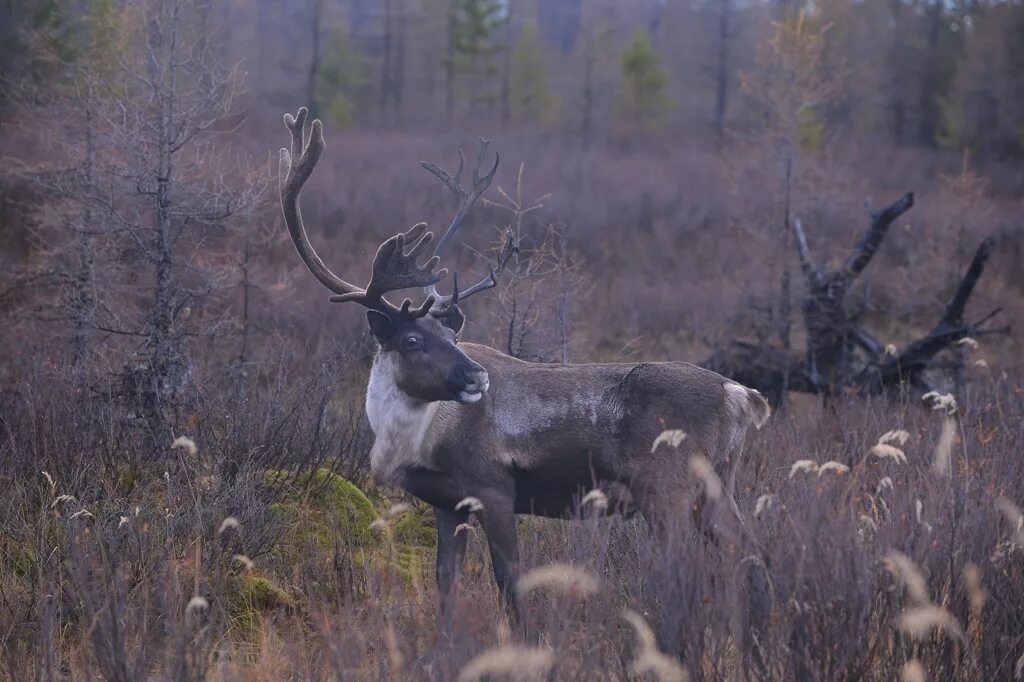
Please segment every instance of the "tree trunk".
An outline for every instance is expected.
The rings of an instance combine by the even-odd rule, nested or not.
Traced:
[[[446,122],[449,127],[453,126],[454,120],[455,94],[454,95],[455,81],[455,70],[456,66],[455,61],[456,56],[455,51],[455,37],[453,33],[455,29],[454,19],[451,13],[447,25],[447,39],[446,50],[447,57],[445,61],[445,100]],[[454,5],[450,9],[450,13],[454,11]]]
[[[925,13],[927,24],[927,47],[923,62],[924,74],[921,80],[920,103],[919,142],[928,147],[935,147],[937,141],[938,119],[941,114],[939,105],[941,82],[941,57],[939,53],[939,35],[944,17],[942,4],[936,0],[926,6]]]
[[[510,119],[511,77],[511,21],[506,18],[505,27],[505,44],[500,48],[502,53],[501,79],[500,102],[500,115],[501,125],[503,129],[507,127]]]
[[[379,98],[378,103],[380,121],[385,121],[388,111],[388,105],[392,92],[392,32],[393,28],[392,15],[392,0],[383,0],[384,9],[382,37],[382,55]]]
[[[73,293],[72,314],[73,321],[72,342],[72,376],[76,384],[80,384],[86,376],[85,365],[89,355],[89,344],[96,302],[94,294],[95,283],[93,265],[93,236],[94,226],[92,207],[87,199],[81,215],[82,228],[75,237],[77,256],[77,264],[76,289]],[[83,173],[83,181],[90,194],[95,184],[95,161],[96,149],[94,127],[95,117],[91,107],[86,106],[84,113],[86,122],[85,135],[86,146]]]
[[[392,94],[397,112],[401,115],[404,99],[405,60],[406,56],[406,9],[404,0],[396,0],[398,4],[398,9],[395,21],[395,55],[392,82]]]
[[[589,148],[591,141],[593,125],[594,88],[593,81],[594,57],[588,48],[584,57],[584,73],[582,97],[583,110],[582,113],[582,126],[583,146],[584,150]]]
[[[320,114],[317,99],[316,84],[321,62],[320,26],[322,5],[322,0],[312,0],[311,25],[310,23],[311,55],[307,76],[305,99],[310,111],[311,117],[315,118]]]
[[[716,83],[716,92],[714,116],[714,124],[718,145],[721,146],[723,142],[728,101],[730,48],[731,27],[730,29],[732,7],[731,0],[719,0],[720,7]]]

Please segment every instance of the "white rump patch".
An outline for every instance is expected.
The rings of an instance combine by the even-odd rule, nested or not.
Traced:
[[[745,417],[757,428],[761,428],[766,422],[770,414],[770,409],[762,395],[757,391],[731,381],[727,381],[722,385],[727,392],[726,401],[734,416],[738,419]]]

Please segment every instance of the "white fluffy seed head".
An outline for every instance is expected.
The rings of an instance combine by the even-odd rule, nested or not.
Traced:
[[[682,430],[675,429],[673,430],[666,430],[661,432],[654,441],[651,447],[651,453],[653,453],[663,444],[673,448],[678,448],[688,435]]]
[[[210,607],[208,602],[203,596],[196,595],[191,598],[186,607],[186,614],[197,614],[205,612]]]
[[[481,512],[484,508],[484,506],[478,498],[470,496],[464,498],[455,505],[455,510],[458,511],[464,508],[471,513]]]
[[[475,532],[474,528],[471,524],[467,523],[460,523],[455,529],[453,535],[456,536],[461,532]]]
[[[911,608],[903,612],[899,618],[898,625],[900,629],[918,639],[923,640],[930,636],[933,630],[938,630],[957,640],[963,641],[963,631],[957,619],[945,609],[934,605],[929,605]]]
[[[776,499],[773,494],[761,494],[756,501],[754,511],[754,517],[759,518],[766,511],[772,507]]]
[[[930,604],[930,600],[925,579],[914,562],[903,553],[896,551],[890,551],[884,560],[887,568],[894,575],[900,578],[907,591],[908,596],[914,604],[921,606]]]
[[[710,501],[717,501],[722,498],[723,490],[723,484],[710,462],[704,457],[700,455],[694,455],[690,460],[689,466],[690,472],[702,482],[704,486],[705,493]]]
[[[907,464],[907,458],[902,450],[886,443],[877,443],[870,449],[869,453],[881,459],[891,459],[896,462],[902,464]]]
[[[995,504],[997,508],[1004,516],[1007,520],[1017,528],[1024,528],[1024,514],[1017,505],[1004,495],[995,500]]]
[[[458,682],[474,682],[487,679],[504,679],[525,682],[529,680],[544,680],[554,663],[554,652],[550,648],[540,647],[531,647],[510,644],[482,652],[467,663],[460,671],[457,678]]]
[[[604,492],[599,489],[593,489],[584,496],[581,501],[581,507],[589,507],[597,511],[603,511],[607,509],[609,505],[608,497]]]
[[[902,666],[901,677],[901,682],[926,682],[926,676],[924,667],[918,659],[912,659]]]
[[[829,471],[832,471],[839,475],[845,474],[850,470],[848,466],[836,461],[828,461],[819,466],[818,471],[819,476]]]
[[[815,461],[806,459],[796,461],[792,465],[789,474],[789,478],[791,478],[796,474],[800,472],[813,472],[817,471],[818,466]]]
[[[967,589],[971,610],[975,613],[979,615],[987,599],[987,594],[983,586],[982,581],[981,569],[974,562],[969,562],[964,569],[964,581]]]
[[[957,403],[953,395],[949,394],[942,394],[936,391],[931,391],[923,394],[922,399],[925,403],[930,405],[933,410],[938,411],[943,411],[948,415],[954,415],[957,411]]]
[[[1016,546],[1024,546],[1024,516],[1019,507],[1006,497],[998,497],[995,502],[997,508],[1010,523],[1013,527],[1014,531],[1011,536],[1010,543]]]
[[[584,598],[589,597],[596,593],[599,588],[599,580],[591,572],[573,565],[561,563],[554,563],[536,568],[523,575],[516,583],[516,590],[521,596],[541,588],[554,590],[565,594]]]
[[[195,455],[197,451],[197,447],[194,441],[186,436],[179,436],[172,442],[171,447],[174,448],[183,448],[190,456]]]
[[[650,673],[660,682],[688,682],[689,676],[687,672],[675,658],[666,655],[659,650],[654,633],[644,618],[634,611],[626,608],[623,612],[623,617],[634,629],[637,639],[637,653],[631,665],[631,670],[634,675],[641,676]]]
[[[923,512],[924,510],[922,499],[918,498],[915,501],[915,514],[916,522],[924,528],[926,532],[930,533],[932,532],[932,528],[931,524],[924,520]]]
[[[389,507],[384,516],[390,519],[408,512],[414,511],[412,505],[404,502],[400,502]]]
[[[957,345],[964,346],[971,350],[977,350],[979,344],[975,338],[969,337],[965,337],[957,341]]]
[[[232,561],[241,565],[244,571],[251,571],[254,567],[254,562],[247,556],[243,554],[234,554],[232,557]]]
[[[940,434],[933,456],[932,469],[938,475],[947,477],[951,475],[951,468],[952,452],[956,431],[956,419],[948,415],[944,420]]]
[[[880,436],[877,442],[881,444],[895,444],[900,446],[905,445],[910,435],[908,431],[901,429],[894,429],[886,432]]]

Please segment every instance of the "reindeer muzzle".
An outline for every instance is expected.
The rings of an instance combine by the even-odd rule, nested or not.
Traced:
[[[481,367],[472,370],[464,372],[464,386],[459,392],[457,398],[458,402],[465,404],[472,404],[478,402],[489,387],[489,379],[487,371]]]

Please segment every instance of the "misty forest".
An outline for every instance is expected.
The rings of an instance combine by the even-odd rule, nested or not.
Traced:
[[[0,0],[0,680],[1024,680],[1024,5],[1013,0]]]

